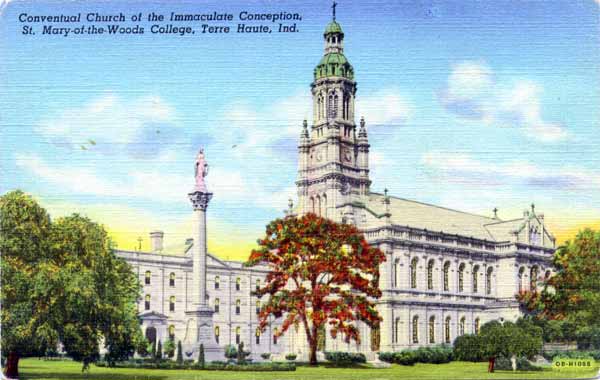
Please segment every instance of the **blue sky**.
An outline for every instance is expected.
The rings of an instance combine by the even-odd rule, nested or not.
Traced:
[[[0,82],[1,194],[18,187],[34,195],[56,216],[77,211],[105,223],[122,248],[132,248],[140,234],[147,246],[147,233],[154,228],[165,229],[167,246],[180,244],[189,234],[190,206],[185,194],[193,184],[193,160],[198,147],[204,146],[211,169],[207,181],[215,194],[209,210],[210,250],[224,257],[243,258],[268,221],[281,214],[289,197],[295,197],[296,147],[302,119],[311,119],[309,88],[314,67],[322,55],[322,31],[331,18],[330,3],[321,1],[176,2],[13,1],[3,5],[0,17]],[[597,225],[600,221],[600,180],[599,5],[595,0],[542,1],[339,1],[337,18],[345,32],[345,53],[354,67],[358,84],[357,109],[366,118],[371,145],[373,191],[388,189],[395,195],[488,215],[497,206],[503,218],[516,217],[533,201],[559,235],[582,225]],[[241,11],[302,13],[298,34],[155,36],[86,37],[22,36],[18,15],[25,12],[34,15],[64,13],[230,12],[237,16]]]

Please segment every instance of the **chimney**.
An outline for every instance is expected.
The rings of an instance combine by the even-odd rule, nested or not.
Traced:
[[[151,231],[150,234],[151,245],[151,249],[153,253],[158,253],[162,252],[163,248],[163,241],[164,233],[161,231]]]

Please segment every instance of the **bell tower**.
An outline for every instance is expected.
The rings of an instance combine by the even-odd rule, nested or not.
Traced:
[[[340,25],[335,19],[335,3],[333,4],[333,20],[327,25],[323,35],[325,44],[324,55],[314,70],[314,80],[311,85],[313,105],[313,120],[309,131],[307,120],[303,123],[299,146],[299,166],[297,184],[301,214],[311,212],[339,222],[355,222],[353,203],[365,201],[370,187],[368,158],[369,146],[365,122],[362,118],[358,132],[355,120],[355,103],[356,87],[353,68],[345,56],[343,50],[344,34]]]

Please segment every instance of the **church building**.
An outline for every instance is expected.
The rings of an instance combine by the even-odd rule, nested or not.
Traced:
[[[353,67],[344,54],[344,32],[335,19],[327,25],[323,35],[325,47],[323,56],[315,69],[312,85],[313,115],[311,125],[305,120],[299,129],[297,193],[296,214],[314,213],[341,223],[354,223],[364,234],[369,243],[380,248],[387,259],[380,267],[382,296],[377,306],[383,321],[377,332],[365,325],[361,326],[361,343],[345,343],[341,337],[333,340],[327,333],[324,350],[364,352],[371,361],[378,351],[397,351],[403,349],[452,343],[457,336],[477,332],[480,326],[491,320],[515,320],[520,314],[515,296],[519,291],[534,288],[539,280],[552,275],[551,257],[556,248],[555,239],[545,226],[544,216],[532,206],[511,220],[474,214],[372,191],[369,173],[369,143],[366,120],[362,118],[356,125],[355,104],[357,89]],[[150,340],[174,339],[184,342],[184,358],[193,358],[195,345],[221,347],[242,342],[255,360],[260,360],[260,354],[268,352],[277,360],[289,353],[297,353],[300,360],[307,360],[308,349],[304,331],[291,329],[278,339],[274,336],[282,320],[273,320],[263,333],[258,328],[258,312],[262,301],[251,293],[261,285],[268,271],[267,267],[244,268],[241,262],[223,260],[206,252],[206,226],[202,220],[212,194],[201,186],[189,195],[200,224],[179,252],[163,252],[163,232],[151,232],[152,252],[118,250],[117,254],[127,260],[137,273],[143,290],[138,306],[144,332]],[[198,206],[200,198],[207,202]]]

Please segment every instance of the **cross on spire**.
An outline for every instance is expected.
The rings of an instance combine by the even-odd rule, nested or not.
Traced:
[[[336,0],[334,0],[332,4],[333,21],[337,20],[336,19],[336,7],[338,4],[334,1]]]

